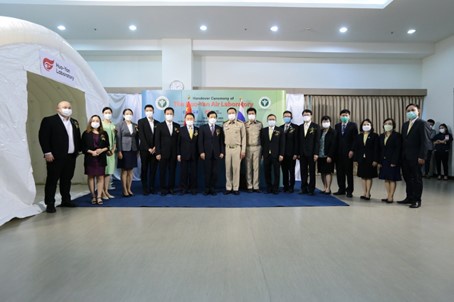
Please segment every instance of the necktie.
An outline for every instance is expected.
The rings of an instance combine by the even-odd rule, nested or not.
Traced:
[[[304,136],[308,135],[307,134],[308,129],[309,127],[309,123],[305,123],[304,126]]]
[[[341,132],[342,130],[342,135],[344,135],[346,126],[346,124],[342,124],[342,128]]]
[[[212,125],[210,126],[211,130],[211,134],[214,135],[214,125]]]
[[[272,140],[273,128],[270,127],[269,130],[269,136],[270,142]]]
[[[414,122],[414,121],[415,120],[409,122],[409,124],[407,134],[409,133],[412,126]]]
[[[191,140],[193,137],[193,129],[191,126],[189,129],[189,133]]]
[[[285,127],[285,131],[287,134],[289,127],[290,126],[286,124]]]
[[[172,128],[173,124],[172,123],[168,123],[168,127],[170,135],[172,135],[172,131],[173,129]]]

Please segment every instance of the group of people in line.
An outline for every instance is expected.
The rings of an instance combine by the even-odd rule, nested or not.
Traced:
[[[440,125],[438,134],[433,128],[434,122],[420,119],[419,105],[411,104],[406,107],[407,120],[403,125],[400,133],[396,131],[396,122],[390,117],[383,121],[381,134],[376,133],[371,119],[364,119],[359,126],[350,120],[350,112],[347,108],[340,111],[339,122],[335,123],[329,116],[323,116],[319,125],[312,120],[312,111],[307,109],[302,112],[303,124],[299,125],[292,123],[292,111],[283,111],[284,125],[276,125],[276,115],[268,114],[265,126],[257,118],[256,108],[247,108],[247,122],[237,120],[237,111],[234,107],[227,110],[228,119],[221,127],[217,123],[217,112],[208,111],[206,124],[196,127],[194,114],[186,113],[183,127],[174,121],[174,109],[170,107],[164,109],[165,122],[154,120],[154,107],[149,104],[144,107],[145,116],[134,123],[132,109],[123,109],[123,121],[116,125],[112,124],[112,109],[106,106],[102,111],[103,118],[97,115],[91,116],[85,130],[81,136],[78,122],[71,117],[72,110],[70,102],[62,101],[57,105],[57,114],[43,119],[39,132],[39,139],[47,165],[47,176],[45,190],[46,212],[55,213],[55,197],[57,182],[60,181],[61,205],[71,207],[75,206],[70,197],[70,188],[77,155],[81,152],[85,154],[84,165],[93,204],[103,204],[103,199],[114,198],[108,191],[111,176],[117,166],[121,171],[122,197],[134,196],[132,189],[133,170],[138,164],[138,153],[141,160],[141,182],[144,195],[156,194],[155,179],[159,168],[160,195],[175,194],[176,163],[180,162],[180,194],[197,194],[197,170],[200,162],[204,172],[204,195],[216,195],[216,187],[221,159],[225,161],[226,184],[224,194],[239,195],[241,161],[245,161],[247,192],[260,192],[260,161],[263,165],[267,194],[279,194],[280,170],[283,176],[283,192],[294,193],[296,160],[300,161],[301,183],[301,194],[314,195],[316,183],[316,166],[323,184],[322,194],[331,194],[331,185],[334,171],[336,167],[338,191],[333,193],[351,198],[354,190],[353,169],[357,162],[357,176],[362,179],[363,191],[361,199],[370,201],[373,178],[384,179],[387,196],[381,201],[393,204],[396,182],[401,180],[401,171],[406,184],[406,198],[398,203],[409,204],[411,208],[419,208],[421,204],[423,169],[427,169],[433,151],[435,155],[440,179],[448,179],[447,166],[452,138],[445,123]],[[444,169],[443,176],[440,170],[441,163]],[[116,165],[115,152],[119,160]]]

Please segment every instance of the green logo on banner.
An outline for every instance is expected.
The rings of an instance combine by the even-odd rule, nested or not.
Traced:
[[[168,98],[164,96],[161,96],[156,99],[155,104],[158,109],[163,110],[169,106],[169,102]]]
[[[267,109],[271,106],[271,102],[270,98],[269,98],[265,96],[265,97],[260,98],[259,103],[260,107],[263,109]]]

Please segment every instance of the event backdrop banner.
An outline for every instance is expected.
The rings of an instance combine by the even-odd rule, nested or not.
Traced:
[[[146,90],[142,92],[142,99],[143,107],[147,104],[152,104],[155,109],[155,119],[159,121],[164,121],[164,109],[169,106],[175,109],[175,122],[183,126],[185,113],[192,112],[195,116],[195,125],[199,125],[207,123],[207,119],[206,114],[210,111],[215,111],[218,116],[218,126],[227,120],[227,109],[233,106],[237,111],[239,120],[245,121],[247,117],[247,108],[254,107],[257,111],[257,119],[266,125],[266,119],[268,114],[272,113],[276,115],[278,125],[282,124],[282,114],[286,109],[286,94],[284,90],[184,90],[180,91],[170,90]]]

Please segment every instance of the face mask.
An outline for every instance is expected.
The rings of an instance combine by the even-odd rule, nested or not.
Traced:
[[[342,116],[340,119],[342,123],[347,123],[349,121],[349,117],[347,116]]]
[[[66,117],[70,117],[72,114],[72,109],[68,108],[62,108],[61,110],[61,114]]]
[[[214,125],[216,122],[217,121],[216,118],[209,118],[208,120],[209,124]]]
[[[276,123],[276,121],[274,120],[268,120],[268,126],[270,127],[274,127]]]
[[[311,120],[311,116],[303,116],[303,121],[306,122],[310,122]]]
[[[173,121],[173,115],[168,114],[166,115],[165,116],[166,121]]]
[[[369,125],[365,125],[362,127],[363,131],[367,132],[371,130],[372,127]]]
[[[384,125],[384,129],[387,133],[388,132],[393,130],[393,126],[391,125]]]
[[[291,122],[291,118],[289,117],[285,117],[283,118],[284,122],[284,123],[289,124]]]
[[[153,112],[152,111],[149,111],[145,112],[146,117],[148,118],[152,118],[153,116]]]
[[[249,116],[248,114],[248,119],[251,121],[255,121],[256,116],[254,114],[250,114]]]
[[[189,126],[193,126],[194,122],[195,121],[189,120],[187,122],[186,120],[186,125]]]
[[[445,133],[445,129],[443,128],[441,128],[439,129],[440,133],[444,134]]]
[[[434,127],[434,125],[429,125],[430,129],[433,129]]]
[[[91,122],[91,127],[95,129],[98,129],[100,125],[100,123],[98,122]]]
[[[325,130],[326,129],[330,127],[330,122],[322,122],[322,126]]]
[[[228,119],[231,121],[235,120],[236,116],[236,114],[228,114]]]
[[[112,116],[112,114],[104,114],[104,119],[109,120],[111,120]]]
[[[417,118],[417,116],[416,112],[412,111],[408,111],[410,112],[406,112],[408,113],[406,114],[408,119],[411,120],[413,120]]]
[[[129,115],[124,115],[124,119],[127,121],[131,121],[132,119],[132,115],[128,114]]]

